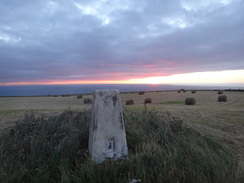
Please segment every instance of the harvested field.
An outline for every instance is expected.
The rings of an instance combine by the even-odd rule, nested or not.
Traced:
[[[138,93],[122,93],[121,98],[125,109],[128,110],[143,111],[145,98],[152,98],[152,103],[148,105],[148,111],[153,110],[168,112],[186,121],[190,126],[199,131],[203,135],[207,134],[224,143],[236,153],[239,160],[239,165],[237,170],[239,178],[239,180],[243,180],[244,164],[244,96],[244,92],[231,92],[225,91],[225,95],[229,98],[227,102],[218,102],[218,93],[215,91],[199,91],[193,94],[190,91],[178,93],[175,91],[167,91],[163,92],[147,92],[143,95],[138,95]],[[39,113],[58,113],[68,108],[80,111],[86,108],[87,109],[91,108],[91,104],[84,104],[82,100],[78,100],[77,96],[63,97],[0,97],[0,130],[14,124],[14,121],[24,116],[25,111],[33,110]],[[194,97],[197,101],[196,105],[185,105],[184,102],[187,97]],[[126,106],[125,102],[130,99],[134,99],[134,105]],[[85,98],[92,98],[92,95],[86,95]]]
[[[32,110],[36,112],[43,113],[54,113],[61,112],[64,110],[69,108],[73,110],[82,110],[88,108],[90,108],[90,104],[84,104],[83,100],[77,99],[77,96],[64,97],[58,96],[60,97],[44,96],[42,97],[0,97],[0,129],[1,129],[10,125],[15,121],[20,118],[24,117],[25,112],[28,111]],[[88,98],[92,99],[92,95],[87,95],[86,98]]]

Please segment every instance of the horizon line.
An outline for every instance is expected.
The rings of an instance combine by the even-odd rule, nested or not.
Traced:
[[[39,83],[33,82],[35,83],[29,82],[21,82],[19,83],[0,83],[0,86],[32,86],[51,85],[172,85],[195,86],[233,86],[237,87],[239,85],[240,87],[244,87],[244,83],[130,83],[122,82],[124,83],[114,82],[102,83],[104,82],[98,83],[92,82],[82,83],[64,82],[47,82]]]

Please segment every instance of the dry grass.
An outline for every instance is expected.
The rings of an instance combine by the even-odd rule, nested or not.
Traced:
[[[98,165],[91,161],[87,153],[88,148],[89,124],[91,116],[91,111],[78,112],[78,111],[65,110],[64,112],[58,115],[54,115],[37,117],[33,112],[28,114],[14,126],[7,129],[0,135],[0,182],[4,183],[11,182],[69,182],[118,183],[128,183],[134,178],[139,179],[143,182],[199,182],[203,183],[208,182],[234,183],[234,176],[236,172],[234,168],[236,160],[231,151],[210,137],[201,135],[180,119],[170,115],[168,112],[163,112],[151,111],[143,115],[139,112],[129,111],[124,110],[125,125],[129,150],[129,160],[106,161]]]
[[[143,111],[144,98],[151,98],[153,103],[148,105],[148,109],[151,109],[161,111],[168,111],[186,121],[193,127],[203,134],[209,134],[214,138],[223,142],[234,151],[237,153],[239,161],[239,169],[236,171],[239,172],[240,180],[244,170],[244,118],[244,92],[231,92],[225,91],[225,95],[229,98],[227,102],[218,102],[218,93],[215,91],[199,91],[193,94],[189,91],[178,93],[174,91],[170,92],[147,92],[143,95],[139,95],[138,93],[122,93],[121,96],[125,108],[132,110]],[[82,100],[78,100],[75,95],[70,97],[4,97],[0,98],[0,129],[8,126],[13,123],[10,123],[23,116],[25,111],[30,110],[40,111],[46,113],[60,112],[68,108],[77,110],[81,110],[85,108],[90,108],[91,104],[84,104]],[[193,97],[197,100],[197,105],[187,106],[183,103],[186,97]],[[134,99],[134,106],[125,106],[125,100]],[[92,98],[92,95],[87,95],[86,98]]]
[[[25,111],[29,111],[32,110],[36,112],[47,113],[45,114],[53,113],[57,113],[61,112],[66,109],[77,110],[82,110],[88,108],[90,108],[90,104],[84,104],[83,100],[77,99],[77,96],[63,97],[59,96],[59,97],[46,96],[44,97],[0,97],[0,129],[2,129],[8,126],[14,124],[15,119],[23,118],[25,113]],[[92,95],[87,95],[86,98],[92,98]]]
[[[140,96],[132,94],[128,97],[135,99],[135,109],[138,110],[138,106],[142,106],[143,98],[151,97],[153,101],[158,101],[149,105],[154,108],[160,111],[168,111],[186,121],[193,127],[203,134],[208,134],[222,142],[223,142],[234,151],[237,153],[237,157],[239,160],[239,165],[237,170],[239,178],[240,179],[244,180],[244,134],[244,92],[225,92],[225,94],[228,98],[228,102],[218,102],[218,95],[216,91],[199,91],[193,95],[189,90],[185,93],[167,92],[155,92],[147,93],[146,92],[144,96]],[[183,100],[188,97],[193,97],[197,100],[197,104],[192,106],[188,106],[184,105]],[[127,95],[122,95],[122,98],[127,98]],[[130,110],[134,108],[130,106]]]

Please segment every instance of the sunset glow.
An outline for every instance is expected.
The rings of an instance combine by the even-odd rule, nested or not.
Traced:
[[[199,85],[204,84],[220,84],[229,83],[227,84],[235,83],[244,84],[244,70],[239,70],[231,71],[225,71],[203,72],[190,73],[182,74],[177,74],[169,76],[159,77],[149,77],[145,78],[135,79],[123,80],[121,77],[121,80],[82,80],[84,81],[78,80],[66,80],[60,81],[62,80],[56,81],[38,81],[34,82],[32,81],[28,82],[4,83],[0,84],[0,85],[4,86],[11,85],[54,85],[77,84],[195,84]]]
[[[140,79],[133,79],[130,81],[137,83],[161,84],[211,84],[232,83],[243,83],[244,85],[244,70],[236,70],[234,71],[225,71],[205,72],[201,72],[182,74],[177,74],[169,76],[161,77],[151,77]]]

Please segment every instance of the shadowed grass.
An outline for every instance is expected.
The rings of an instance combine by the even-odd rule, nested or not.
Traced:
[[[15,114],[21,113],[25,113],[26,111],[26,109],[16,109],[14,110],[2,110],[0,111],[0,115]],[[37,112],[50,112],[61,111],[62,113],[63,109],[33,109],[30,111]]]
[[[155,111],[151,111],[144,115],[138,112],[126,111],[124,115],[129,153],[129,160],[107,161],[98,165],[91,161],[88,155],[88,127],[91,113],[88,111],[78,112],[68,110],[57,116],[46,116],[38,117],[33,113],[27,114],[23,120],[17,122],[15,126],[8,129],[0,136],[0,182],[66,182],[123,183],[128,183],[133,179],[140,179],[144,182],[233,182],[233,168],[235,161],[231,152],[221,144],[206,136],[203,136],[187,126],[184,121],[169,114]]]

